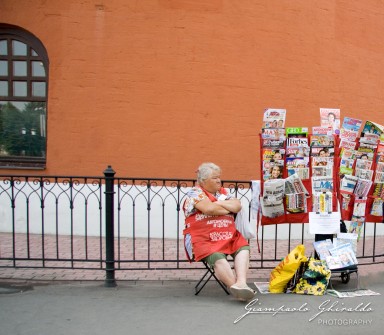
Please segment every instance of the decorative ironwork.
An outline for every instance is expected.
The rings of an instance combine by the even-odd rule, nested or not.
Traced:
[[[98,269],[106,271],[109,284],[114,285],[114,270],[186,269],[199,268],[199,264],[189,264],[185,256],[182,232],[184,224],[184,217],[182,206],[189,188],[195,186],[195,180],[187,179],[125,178],[116,178],[113,171],[106,169],[104,177],[69,176],[0,176],[0,267],[17,267],[75,269]],[[260,254],[256,240],[251,240],[251,269],[272,269],[296,244],[303,244],[311,251],[314,237],[307,233],[306,223],[261,226],[258,233],[260,246]],[[381,224],[371,223],[359,244],[358,256],[360,264],[367,264],[383,262],[384,252],[383,234]],[[227,188],[248,207],[252,223],[256,224],[256,219],[251,217],[252,183],[248,181],[223,181],[223,186]]]

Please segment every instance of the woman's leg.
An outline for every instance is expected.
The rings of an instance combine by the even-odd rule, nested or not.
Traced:
[[[249,267],[249,257],[250,255],[249,250],[240,250],[235,257],[234,261],[234,265],[236,276],[236,286],[241,287],[246,287],[247,285],[247,274]]]
[[[232,286],[236,283],[236,279],[233,271],[227,259],[221,258],[223,259],[219,259],[215,262],[214,267],[215,274],[218,278],[220,280],[228,287]]]

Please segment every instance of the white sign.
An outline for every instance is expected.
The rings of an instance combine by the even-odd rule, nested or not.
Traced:
[[[340,232],[340,218],[341,220],[340,212],[322,213],[313,212],[309,212],[309,234],[335,234]]]

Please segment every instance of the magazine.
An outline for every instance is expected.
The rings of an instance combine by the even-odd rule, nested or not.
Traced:
[[[284,161],[282,160],[275,160],[277,161],[269,160],[265,160],[267,161],[263,161],[263,180],[282,178],[284,165]]]
[[[309,177],[309,157],[300,157],[292,158],[288,157],[286,161],[286,165],[288,176],[292,175],[296,173],[299,177],[301,179],[308,179]]]
[[[330,270],[337,269],[339,269],[345,267],[341,261],[342,260],[338,257],[330,255],[331,256],[327,256],[325,260]]]
[[[355,198],[353,210],[353,215],[358,217],[365,216],[366,205],[367,201],[367,197],[362,197],[364,198]]]
[[[263,161],[272,160],[276,161],[281,160],[283,160],[285,156],[285,149],[273,148],[263,148],[262,151],[262,159]]]
[[[292,136],[287,138],[287,147],[292,147],[296,146],[299,147],[303,146],[308,147],[308,138],[306,137],[294,137]]]
[[[303,146],[307,147],[309,146],[308,137],[308,128],[304,127],[291,127],[286,129],[287,143],[287,147]]]
[[[329,250],[331,255],[331,256],[326,259],[328,265],[330,269],[334,269],[347,267],[350,266],[355,265],[357,264],[357,260],[350,243],[346,243],[337,246]]]
[[[376,170],[374,171],[379,172],[384,172],[384,162],[381,162],[379,161],[376,166]]]
[[[359,179],[358,177],[351,175],[345,175],[341,178],[340,185],[340,191],[343,191],[348,192],[352,194],[353,193],[357,183]]]
[[[314,157],[330,157],[334,156],[334,148],[332,147],[311,147],[311,156]]]
[[[333,133],[339,135],[340,129],[340,109],[328,108],[320,108],[320,122],[322,127],[330,127],[333,129]]]
[[[376,148],[380,139],[380,136],[376,134],[365,133],[365,135],[364,137],[360,137],[359,141],[361,146],[373,146],[373,148]]]
[[[277,109],[269,108],[264,111],[263,124],[263,128],[285,128],[286,110],[284,109]]]
[[[284,148],[285,143],[285,139],[263,138],[261,140],[261,144],[262,148],[274,148],[272,149],[279,148]]]
[[[373,183],[372,180],[365,179],[361,179],[359,178],[357,182],[353,193],[354,193],[356,197],[367,197],[368,194]]]
[[[333,170],[332,166],[328,167],[329,166],[313,166],[312,164],[312,176],[333,176]]]
[[[331,127],[327,127],[315,126],[316,127],[312,127],[312,134],[315,135],[327,135],[329,136],[333,134],[333,129]]]
[[[359,241],[361,234],[365,221],[365,217],[362,217],[352,216],[352,220],[350,222],[348,230],[349,233],[353,233],[357,234],[357,241]]]
[[[356,147],[357,143],[353,141],[350,141],[343,139],[340,140],[339,148],[342,148],[354,150]]]
[[[355,153],[357,159],[363,159],[370,160],[372,161],[374,157],[374,149],[360,146]]]
[[[363,127],[362,132],[362,137],[365,137],[367,133],[368,134],[375,134],[380,136],[384,131],[384,127],[376,123],[370,121],[366,121]]]
[[[343,128],[341,129],[340,130],[340,139],[344,141],[353,142],[357,139],[358,135],[358,132],[356,131],[348,130]]]
[[[384,162],[384,142],[383,144],[382,142],[378,144],[377,149],[376,156],[377,154],[377,162]]]
[[[326,166],[330,168],[333,168],[334,162],[334,158],[332,157],[320,157],[316,156],[311,158],[312,160],[312,167],[315,166]]]
[[[355,159],[356,157],[356,152],[357,152],[356,150],[343,148],[341,151],[340,156],[343,159]]]
[[[352,159],[341,159],[340,164],[339,173],[345,175],[345,174],[350,175],[354,174],[353,173],[353,169],[354,161],[356,160]]]
[[[304,157],[309,157],[310,153],[310,147],[308,146],[295,146],[291,147],[287,147],[286,150],[286,156],[287,158]]]
[[[373,201],[371,209],[370,214],[374,216],[383,216],[383,200],[380,198],[375,198]]]
[[[375,183],[373,189],[373,196],[378,197],[382,199],[384,199],[384,183]]]
[[[336,247],[337,246],[344,244],[348,244],[347,243],[351,244],[352,248],[353,251],[355,256],[357,255],[357,238],[358,238],[357,234],[351,233],[338,233],[336,239],[335,237],[333,243]]]
[[[356,168],[355,171],[355,176],[361,179],[372,180],[374,171],[369,169],[362,169]]]
[[[357,133],[360,129],[362,124],[362,120],[349,117],[344,117],[341,128],[344,129],[348,130],[357,131]]]
[[[334,138],[333,136],[323,135],[312,135],[310,138],[310,146],[313,147],[333,147],[334,145]]]
[[[275,139],[280,140],[278,139],[285,140],[285,129],[283,128],[262,128],[262,135],[261,133],[262,139]]]
[[[296,168],[288,167],[287,172],[288,176],[290,176],[294,174],[297,174],[300,179],[304,180],[309,179],[310,175],[309,172],[309,168]]]
[[[351,193],[346,191],[340,191],[341,199],[341,209],[346,210],[348,210],[349,204],[352,198],[351,195]]]
[[[384,181],[384,172],[377,172],[376,170],[375,176],[374,183],[383,183]]]
[[[355,168],[358,169],[371,169],[372,165],[372,161],[362,159],[358,158],[357,160],[356,158],[356,163]]]
[[[328,250],[333,249],[334,246],[332,241],[330,240],[332,239],[324,239],[326,240],[317,241],[313,242],[314,247],[317,254],[321,261],[322,260],[326,260],[326,257],[331,256],[330,251]]]

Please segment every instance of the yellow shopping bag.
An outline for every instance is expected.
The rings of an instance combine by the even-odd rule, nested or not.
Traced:
[[[308,260],[305,254],[305,245],[297,245],[288,255],[271,271],[269,285],[269,291],[272,293],[283,293],[287,285],[291,278],[292,278],[302,262],[306,262]]]

